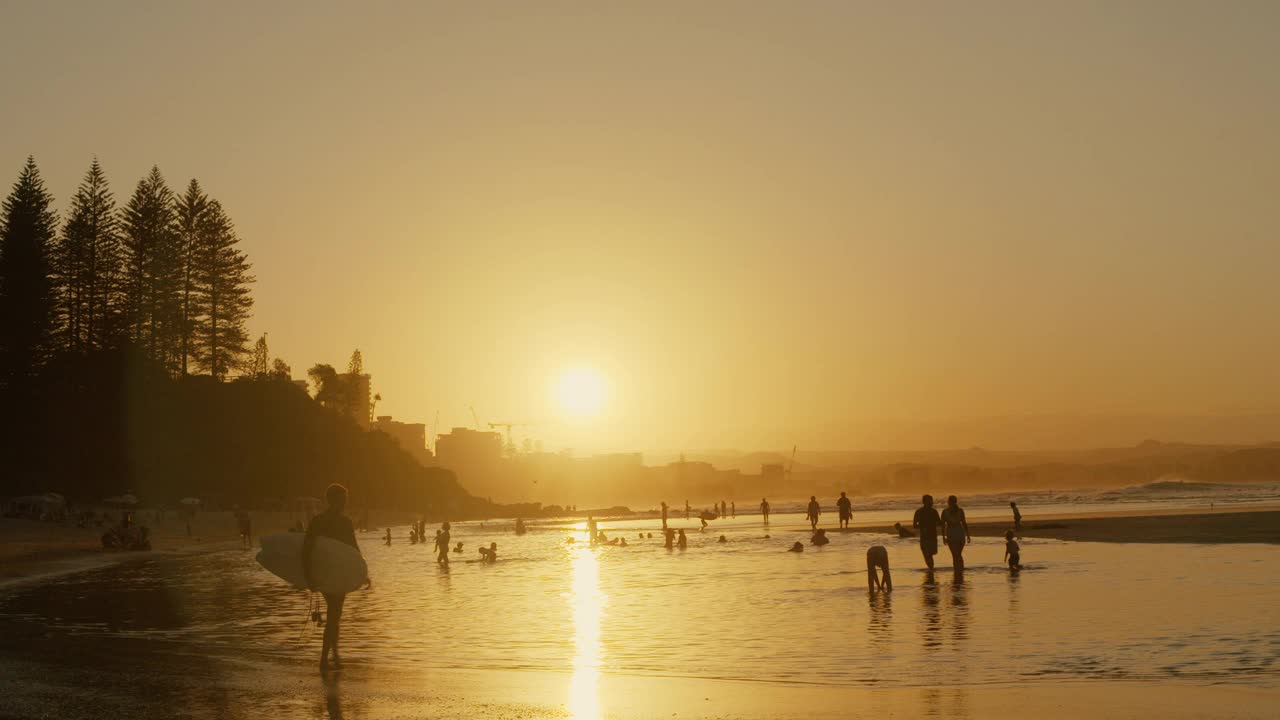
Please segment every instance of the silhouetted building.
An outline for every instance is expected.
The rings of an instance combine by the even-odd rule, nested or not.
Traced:
[[[785,479],[785,469],[783,464],[761,464],[761,481],[764,486],[775,488],[781,488]]]
[[[481,469],[489,469],[497,466],[502,457],[503,445],[502,435],[497,432],[478,431],[463,427],[454,427],[449,434],[442,434],[437,437],[436,448],[436,456],[439,465],[460,472],[468,468]]]
[[[388,435],[392,438],[421,464],[425,466],[432,464],[433,456],[430,450],[426,446],[426,424],[418,423],[406,423],[392,420],[392,416],[378,416],[374,424],[374,428]]]

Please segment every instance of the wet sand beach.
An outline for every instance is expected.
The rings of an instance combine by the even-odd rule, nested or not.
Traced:
[[[1134,681],[1017,684],[871,689],[800,683],[766,683],[680,677],[654,677],[603,674],[590,680],[591,692],[575,697],[565,691],[583,684],[568,672],[356,667],[326,680],[316,676],[309,664],[264,661],[221,653],[194,655],[170,652],[161,647],[139,648],[123,657],[90,651],[83,667],[68,668],[52,646],[38,657],[0,659],[0,718],[63,718],[73,720],[108,717],[243,720],[270,717],[340,720],[429,720],[468,717],[504,720],[652,720],[658,718],[714,718],[725,720],[910,717],[967,720],[1010,717],[1074,720],[1079,717],[1190,719],[1225,717],[1247,720],[1273,717],[1280,690],[1229,686],[1196,686]]]

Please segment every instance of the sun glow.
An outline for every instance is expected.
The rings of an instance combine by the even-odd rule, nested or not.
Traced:
[[[557,387],[557,398],[562,411],[572,417],[585,417],[598,415],[602,411],[606,397],[606,381],[602,374],[593,368],[579,367],[567,370],[561,374]]]

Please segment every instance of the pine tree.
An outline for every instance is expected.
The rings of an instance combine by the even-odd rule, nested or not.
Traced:
[[[217,200],[210,200],[207,209],[208,231],[201,233],[201,244],[196,256],[195,279],[200,292],[201,316],[196,332],[195,355],[198,362],[216,378],[222,379],[231,369],[239,367],[248,350],[245,324],[253,302],[248,287],[255,280],[249,273],[250,266],[245,255],[238,247],[239,239],[230,220]]]
[[[208,210],[209,200],[196,180],[192,178],[185,193],[177,199],[176,206],[177,237],[181,276],[179,315],[179,371],[182,376],[187,376],[189,360],[192,356],[192,343],[198,320],[199,296],[196,280],[197,255],[201,246],[201,234],[217,229],[208,227]]]
[[[73,198],[69,215],[64,226],[62,240],[58,247],[56,267],[61,299],[64,336],[69,349],[81,351],[114,345],[112,313],[120,270],[121,252],[115,202],[100,164],[95,158]]]
[[[256,342],[254,346],[250,370],[250,373],[254,378],[259,380],[267,378],[270,372],[269,363],[269,352],[265,332]]]
[[[139,182],[128,204],[124,207],[122,242],[125,252],[125,305],[130,338],[144,349],[150,358],[172,367],[176,349],[181,269],[174,197],[158,168],[153,166],[149,174]]]
[[[52,259],[57,221],[56,213],[51,209],[53,198],[46,190],[33,158],[29,157],[2,208],[3,218],[0,228],[0,383],[9,388],[17,386],[45,361],[53,350],[57,315]]]

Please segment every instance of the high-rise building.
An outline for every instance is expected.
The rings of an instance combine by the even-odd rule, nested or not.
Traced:
[[[391,416],[378,416],[372,427],[388,435],[392,438],[421,464],[425,466],[433,464],[433,455],[427,447],[425,438],[426,426],[422,423],[409,423],[394,421]]]
[[[480,431],[462,427],[454,427],[450,433],[438,435],[436,443],[436,456],[440,465],[458,471],[469,468],[486,469],[496,466],[502,458],[503,440],[501,433]]]

